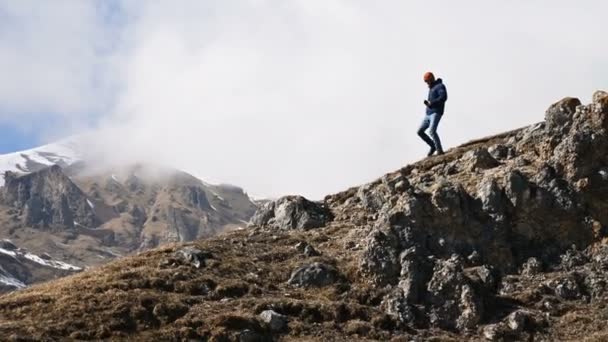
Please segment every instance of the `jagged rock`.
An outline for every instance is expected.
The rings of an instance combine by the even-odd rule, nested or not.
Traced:
[[[287,327],[288,320],[286,316],[279,314],[272,310],[266,310],[259,314],[260,319],[268,325],[271,331],[278,332],[285,330]]]
[[[566,276],[555,279],[551,281],[547,284],[549,288],[553,289],[557,296],[563,299],[570,300],[579,299],[582,295],[581,290],[575,278],[571,276]]]
[[[576,98],[567,97],[551,105],[547,110],[545,114],[546,129],[553,130],[565,128],[569,128],[573,120],[573,116],[575,112],[577,107],[581,104],[580,100]]]
[[[571,270],[577,266],[581,266],[588,262],[588,258],[581,252],[574,248],[567,250],[565,254],[561,255],[560,258],[561,262],[560,263],[561,268],[567,271]]]
[[[593,272],[595,271],[591,271],[586,273],[583,283],[584,288],[586,293],[587,293],[594,299],[598,299],[603,298],[608,288],[608,280],[603,273]]]
[[[289,284],[299,287],[324,287],[332,284],[337,281],[339,276],[337,271],[334,267],[318,262],[302,266],[293,271],[289,280],[288,281]]]
[[[10,173],[4,186],[0,191],[4,203],[15,208],[23,208],[23,220],[26,225],[42,228],[61,229],[73,229],[75,221],[87,227],[95,227],[99,222],[85,194],[66,176],[61,168],[55,165],[26,175],[18,176]]]
[[[502,189],[497,185],[496,181],[492,178],[485,178],[480,184],[478,190],[478,196],[481,201],[483,210],[491,214],[501,214],[506,211],[505,200]]]
[[[415,322],[415,315],[411,305],[400,289],[398,289],[387,296],[386,296],[381,304],[387,314],[391,316],[398,321],[405,324],[410,324]]]
[[[395,283],[401,269],[399,261],[399,242],[397,236],[389,229],[382,230],[374,229],[364,242],[364,251],[359,265],[364,275],[370,276],[376,285],[385,285],[391,283]]]
[[[482,333],[485,338],[486,339],[490,341],[498,341],[502,339],[505,335],[507,330],[504,324],[500,323],[498,323],[494,324],[488,325],[484,327]]]
[[[515,149],[513,147],[502,144],[496,144],[498,145],[493,145],[488,148],[488,152],[492,157],[498,161],[513,158],[515,157],[516,153]]]
[[[594,93],[592,96],[592,102],[596,104],[599,103],[605,99],[608,98],[608,92],[601,90],[599,90],[595,92]]]
[[[468,169],[471,171],[478,170],[483,170],[490,169],[496,167],[501,164],[484,148],[478,148],[464,154],[462,158],[462,162],[466,164]]]
[[[211,254],[194,247],[183,247],[174,253],[175,257],[185,263],[193,266],[196,268],[200,268],[205,266],[205,261],[211,257]]]
[[[511,331],[515,332],[519,332],[523,330],[526,326],[530,320],[530,313],[526,311],[522,310],[518,310],[511,313],[506,319],[506,325],[509,327]]]
[[[11,241],[4,239],[5,240],[0,240],[0,248],[7,250],[12,251],[17,249],[17,246],[12,243]]]
[[[472,328],[481,320],[483,309],[482,301],[475,292],[469,280],[465,276],[463,271],[461,262],[456,255],[448,260],[439,260],[435,266],[433,276],[428,284],[427,289],[429,298],[428,299],[431,306],[429,317],[432,324],[442,328],[464,330]]]
[[[357,194],[364,208],[377,211],[380,210],[389,199],[392,194],[390,187],[386,183],[382,183],[377,185],[373,184],[367,184],[360,187]]]
[[[283,230],[302,229],[306,230],[321,227],[327,224],[333,217],[330,211],[324,205],[309,201],[303,197],[299,196],[288,196],[275,201],[267,203],[260,209],[256,213],[250,221],[252,225],[259,226],[268,226],[277,229]]]
[[[402,296],[408,303],[416,303],[420,301],[424,292],[426,284],[432,276],[432,267],[429,263],[427,258],[420,252],[420,248],[415,246],[407,249],[401,253],[400,258],[401,271],[400,272],[400,280],[397,287],[401,290]]]
[[[322,255],[316,249],[306,242],[299,242],[299,243],[295,245],[296,250],[297,250],[305,255],[305,256],[310,257]]]
[[[542,265],[541,261],[534,257],[531,257],[523,264],[521,270],[521,274],[524,275],[530,276],[538,274],[543,271],[542,270]]]
[[[201,187],[197,186],[184,186],[178,190],[182,195],[190,206],[202,210],[212,210],[210,203],[205,192]]]

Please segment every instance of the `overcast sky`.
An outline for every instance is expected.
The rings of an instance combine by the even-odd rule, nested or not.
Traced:
[[[275,0],[170,1],[0,0],[0,152],[24,144],[36,144],[91,130],[97,134],[91,150],[102,151],[106,159],[155,161],[183,169],[207,181],[234,183],[259,196],[302,194],[314,199],[372,180],[426,155],[427,146],[414,134],[424,114],[423,103],[427,90],[421,76],[429,69],[444,79],[450,97],[439,131],[446,149],[476,138],[541,121],[547,106],[565,96],[576,96],[588,102],[594,90],[608,87],[608,47],[604,25],[608,1],[468,0],[461,1]]]

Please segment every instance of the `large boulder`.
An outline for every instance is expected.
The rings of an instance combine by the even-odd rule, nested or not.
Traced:
[[[430,311],[429,315],[431,324],[441,328],[463,330],[474,328],[480,321],[483,313],[483,302],[470,279],[466,277],[460,260],[456,255],[447,260],[438,260],[435,266],[433,276],[427,286],[428,298],[428,302],[430,305]]]
[[[547,110],[545,114],[546,128],[547,130],[552,131],[558,130],[560,131],[564,128],[568,129],[571,125],[573,120],[573,116],[576,111],[576,108],[582,104],[578,98],[567,97],[551,105]]]
[[[275,201],[267,203],[260,209],[255,214],[251,220],[249,225],[258,226],[264,226],[284,230],[303,229],[305,230],[322,227],[332,220],[333,216],[330,210],[322,204],[310,201],[301,196],[287,196]]]
[[[335,283],[339,277],[338,271],[332,266],[318,262],[315,263],[304,265],[293,271],[289,280],[288,283],[297,287],[324,287]]]

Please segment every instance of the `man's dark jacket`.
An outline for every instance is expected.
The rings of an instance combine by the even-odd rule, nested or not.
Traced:
[[[434,82],[430,85],[429,90],[428,99],[429,105],[427,106],[426,113],[428,115],[435,114],[443,115],[445,107],[445,103],[447,100],[447,90],[445,86],[442,82],[441,77]]]

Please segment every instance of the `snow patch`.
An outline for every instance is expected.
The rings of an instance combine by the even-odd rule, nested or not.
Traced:
[[[66,263],[60,261],[52,260],[47,260],[43,259],[36,255],[29,253],[27,253],[23,256],[27,259],[42,265],[58,269],[67,270],[77,271],[81,271],[83,269],[82,268]]]
[[[212,190],[212,194],[217,198],[222,201],[224,201],[224,198],[222,197],[217,193],[213,191]]]
[[[120,182],[116,176],[114,175],[116,174],[112,174],[111,177],[111,179],[118,183],[120,183]]]
[[[0,248],[0,253],[5,254],[11,256],[15,258],[17,254],[16,252],[7,250],[2,248]]]
[[[213,209],[214,211],[218,211],[217,210],[214,206],[210,204],[211,209]]]
[[[85,200],[87,201],[87,203],[92,210],[93,208],[94,210],[95,206],[89,199]]]
[[[0,275],[0,283],[2,283],[6,285],[13,286],[20,289],[23,288],[27,287],[26,286],[24,283],[13,277],[8,276],[1,274]]]
[[[68,138],[55,143],[50,144],[23,151],[0,155],[0,175],[3,175],[5,171],[10,171],[20,173],[30,173],[27,165],[28,161],[43,165],[50,166],[57,164],[61,164],[70,165],[82,159],[74,138]],[[3,186],[5,182],[4,177],[0,176],[0,186]]]

